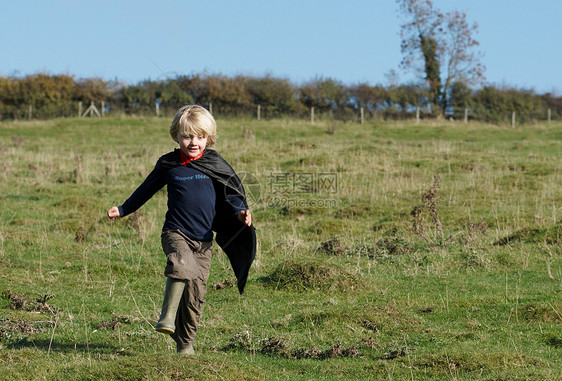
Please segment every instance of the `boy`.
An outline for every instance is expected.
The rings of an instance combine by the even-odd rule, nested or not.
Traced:
[[[211,114],[201,106],[187,105],[178,110],[170,127],[170,136],[180,146],[173,151],[160,157],[154,169],[123,205],[110,208],[107,213],[110,219],[127,216],[137,210],[165,185],[167,185],[168,207],[161,237],[163,250],[167,257],[167,263],[164,273],[167,279],[161,316],[155,328],[158,332],[170,334],[176,343],[178,354],[194,355],[193,342],[201,315],[211,261],[213,231],[217,232],[215,239],[228,256],[236,276],[239,292],[243,294],[249,268],[255,257],[256,237],[242,184],[230,165],[214,150],[207,148],[216,142],[216,123]]]

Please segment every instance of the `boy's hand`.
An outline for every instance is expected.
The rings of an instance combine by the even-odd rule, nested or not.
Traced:
[[[239,212],[238,217],[239,221],[240,221],[248,226],[251,226],[252,223],[251,218],[251,214],[249,210],[244,210]]]
[[[115,220],[116,218],[120,217],[120,215],[118,207],[114,206],[108,210],[107,213],[108,217],[112,220]]]

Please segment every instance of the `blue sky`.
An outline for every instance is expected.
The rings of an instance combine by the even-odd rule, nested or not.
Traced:
[[[241,74],[261,76],[267,74],[288,78],[297,84],[318,76],[334,78],[348,84],[363,82],[374,84],[386,83],[390,70],[398,70],[401,59],[399,33],[400,21],[395,0],[375,1],[196,1],[80,1],[0,0],[0,39],[1,43],[0,76],[21,76],[40,72],[74,74],[77,78],[98,77],[133,83],[146,79],[161,79],[179,74],[206,73],[233,75]],[[534,90],[539,93],[552,92],[562,95],[562,52],[560,38],[562,34],[562,2],[542,0],[434,0],[434,6],[444,11],[457,10],[466,11],[469,22],[478,22],[479,30],[475,37],[480,43],[487,78],[490,83]],[[415,70],[401,71],[397,82],[404,83],[417,79]]]

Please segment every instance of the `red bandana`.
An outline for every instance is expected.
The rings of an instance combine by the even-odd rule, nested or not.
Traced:
[[[193,158],[188,157],[180,148],[180,159],[182,163],[183,166],[186,166],[190,161],[198,159],[203,156],[203,151],[195,157]]]

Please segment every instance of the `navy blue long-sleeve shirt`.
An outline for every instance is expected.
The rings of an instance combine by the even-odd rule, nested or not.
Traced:
[[[168,201],[168,209],[162,231],[179,229],[190,238],[201,241],[209,241],[213,239],[212,225],[216,214],[216,207],[217,197],[213,180],[198,170],[187,166],[179,166],[172,168],[165,168],[157,164],[153,171],[149,174],[145,180],[119,208],[120,216],[123,217],[134,212],[150,199],[155,193],[167,185]],[[242,198],[229,195],[228,200],[234,214],[246,209]]]

